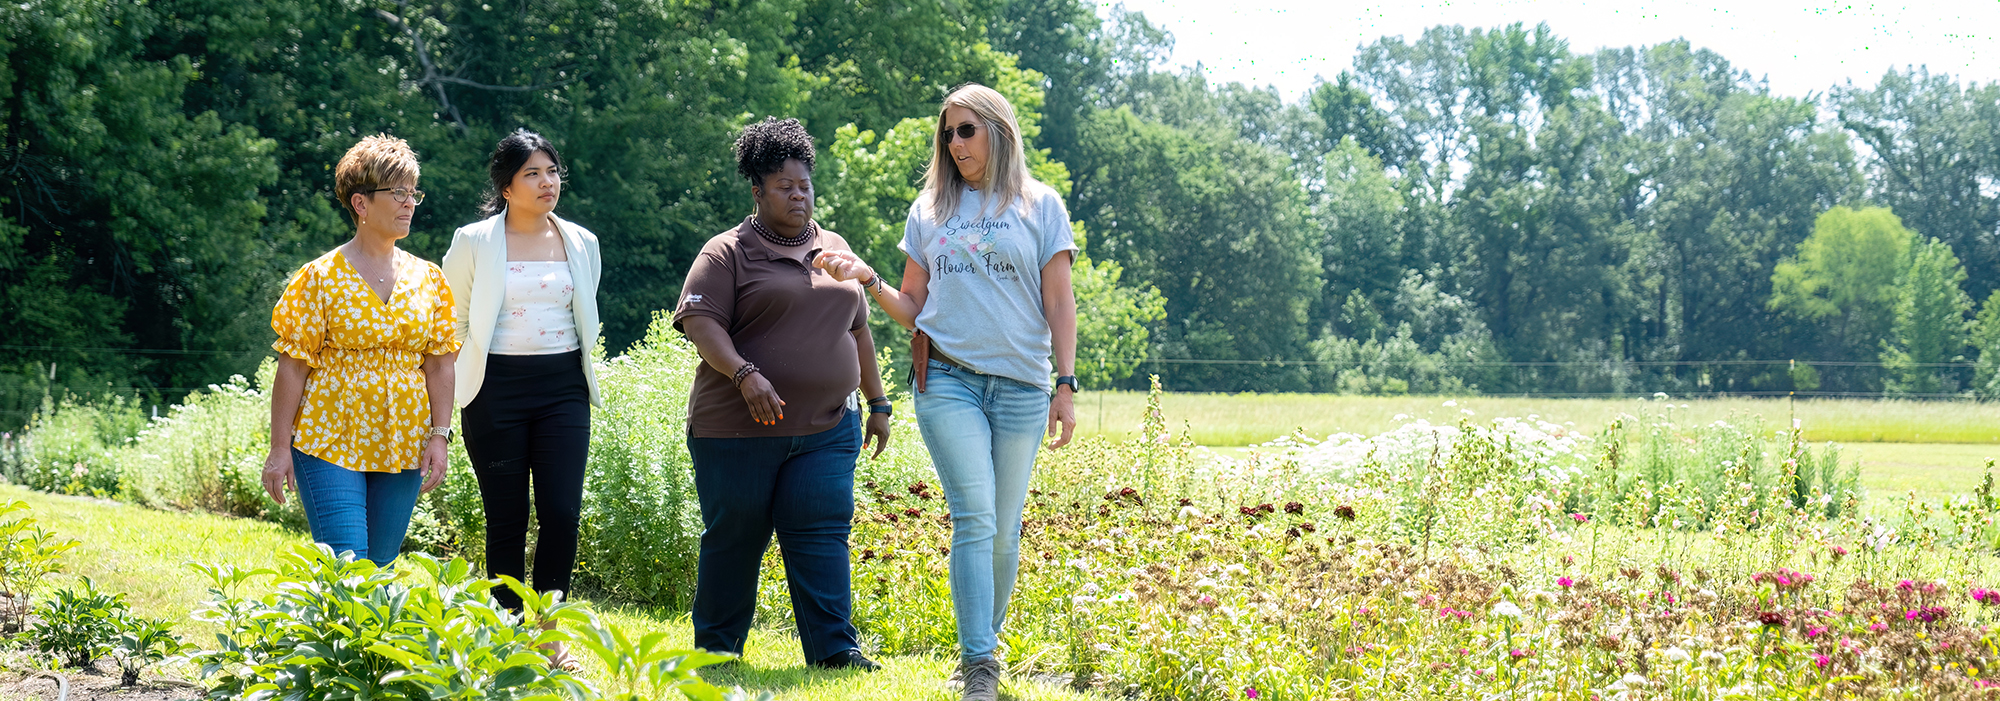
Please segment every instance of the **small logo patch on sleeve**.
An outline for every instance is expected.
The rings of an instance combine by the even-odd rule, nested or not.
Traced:
[[[699,294],[691,294],[687,296],[686,302],[691,304],[694,303],[699,303],[703,301],[703,295]]]

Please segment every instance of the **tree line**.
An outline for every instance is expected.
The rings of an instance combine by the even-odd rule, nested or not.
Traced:
[[[551,137],[571,167],[561,214],[598,232],[607,252],[601,306],[610,353],[641,337],[655,310],[671,307],[691,255],[751,208],[728,152],[734,129],[765,115],[798,116],[822,145],[819,218],[879,263],[892,260],[941,94],[967,80],[998,86],[1021,108],[1037,174],[1066,192],[1086,252],[1077,279],[1085,316],[1079,364],[1096,387],[1133,383],[1141,367],[1183,390],[1565,393],[1815,391],[1926,395],[1991,392],[2000,273],[2000,90],[1913,68],[1802,98],[1780,96],[1718,54],[1679,42],[1582,54],[1544,27],[1435,27],[1414,38],[1386,37],[1362,47],[1352,67],[1291,102],[1270,88],[1208,82],[1199,69],[1166,69],[1173,39],[1139,15],[1075,0],[689,2],[384,0],[36,0],[0,11],[0,412],[0,424],[17,425],[46,393],[117,393],[157,402],[253,368],[269,339],[268,307],[289,271],[352,233],[330,196],[332,163],[360,136],[385,131],[409,140],[423,159],[425,200],[406,247],[435,260],[455,227],[476,219],[486,152],[501,135],[523,125]],[[902,332],[882,323],[883,345],[899,346]]]

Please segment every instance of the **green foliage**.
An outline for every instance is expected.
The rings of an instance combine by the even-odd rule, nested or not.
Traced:
[[[1093,261],[1087,256],[1080,256],[1073,267],[1072,282],[1078,303],[1077,366],[1080,379],[1088,389],[1105,389],[1128,377],[1144,362],[1149,350],[1149,327],[1165,317],[1165,302],[1158,290],[1150,286],[1138,289],[1120,284],[1124,271],[1115,260]],[[1078,241],[1084,238],[1079,230]]]
[[[1296,359],[1305,351],[1307,312],[1318,286],[1319,256],[1305,224],[1305,198],[1282,157],[1269,149],[1209,130],[1188,130],[1151,122],[1123,108],[1099,111],[1084,125],[1079,153],[1069,164],[1076,184],[1071,211],[1090,229],[1089,256],[1118,262],[1136,283],[1155,286],[1164,296],[1166,316],[1153,332],[1156,355],[1172,358],[1263,360]],[[1295,367],[1243,365],[1180,368],[1173,374],[1179,388],[1228,390],[1302,387],[1306,376]]]
[[[37,620],[27,631],[39,651],[60,656],[66,665],[88,669],[96,659],[110,652],[120,632],[120,621],[129,614],[129,607],[123,600],[123,595],[100,592],[89,578],[84,577],[82,590],[60,589],[54,592],[54,597],[36,609]]]
[[[108,654],[117,661],[121,674],[121,686],[131,686],[137,683],[145,668],[163,661],[188,649],[178,636],[172,633],[170,621],[160,619],[150,619],[128,614],[117,617],[117,637],[108,649]]]
[[[1967,274],[1950,247],[1938,238],[1913,244],[1908,267],[1895,282],[1891,337],[1884,344],[1882,360],[1889,375],[1887,389],[1892,394],[1934,394],[1954,388],[1946,384],[1947,371],[1938,364],[1959,361],[1967,344],[1968,318],[1974,304],[1962,289]]]
[[[1970,341],[1977,355],[1973,391],[1983,398],[2000,398],[2000,290],[1996,290],[1981,306],[1971,328]]]
[[[0,508],[0,550],[0,590],[8,594],[0,600],[0,633],[12,634],[21,630],[26,624],[30,606],[41,590],[48,576],[63,571],[62,554],[76,547],[77,540],[61,539],[37,525],[37,520],[20,513],[29,510],[28,503],[11,500]]]
[[[1841,206],[1826,211],[1816,220],[1812,235],[1799,244],[1797,255],[1778,264],[1772,276],[1771,308],[1805,319],[1832,322],[1835,335],[1845,340],[1881,338],[1894,318],[1897,279],[1909,266],[1914,234],[1888,209],[1875,207],[1856,210]]]
[[[112,396],[86,402],[72,398],[59,403],[44,399],[42,409],[30,424],[23,457],[7,478],[39,490],[102,497],[115,496],[119,492],[123,469],[115,457],[115,448],[127,443],[146,421],[136,403],[127,398]]]
[[[303,526],[303,513],[293,500],[285,507],[272,502],[261,486],[261,471],[269,446],[269,396],[258,388],[268,387],[275,374],[275,361],[267,358],[260,367],[256,384],[239,375],[190,395],[151,423],[117,456],[125,476],[123,491],[131,501],[158,508],[197,509],[240,516],[263,517]]]
[[[647,337],[625,354],[608,362],[598,375],[606,407],[593,412],[590,470],[585,487],[577,571],[579,581],[621,598],[678,608],[690,605],[701,527],[683,421],[694,373],[701,361],[693,346],[673,328],[666,314],[657,314]]]
[[[562,601],[559,594],[541,595],[508,577],[496,582],[478,577],[463,559],[443,562],[418,553],[403,560],[427,581],[335,555],[323,545],[301,546],[282,556],[276,570],[241,570],[228,566],[194,565],[214,583],[211,602],[196,618],[221,626],[217,648],[199,650],[189,657],[215,685],[208,696],[213,699],[346,698],[624,699],[632,696],[607,697],[586,681],[552,664],[539,645],[576,639],[568,632],[544,628],[543,623],[559,623],[586,629],[585,641],[611,641],[610,654],[644,660],[618,672],[617,680],[661,690],[674,689],[697,701],[722,700],[724,694],[698,679],[693,670],[725,658],[686,651],[641,650],[623,640],[622,633],[602,631],[585,606]],[[510,613],[489,594],[495,586],[508,586],[523,598],[522,614]],[[238,593],[251,579],[269,577],[270,593],[259,596]]]

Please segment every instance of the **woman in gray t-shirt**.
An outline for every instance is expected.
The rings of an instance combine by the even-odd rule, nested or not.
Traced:
[[[1076,249],[1065,206],[1056,192],[1029,176],[1014,110],[1002,95],[976,83],[957,89],[944,101],[925,189],[910,209],[901,248],[907,255],[900,289],[889,288],[866,262],[846,250],[822,253],[814,262],[840,280],[858,280],[889,316],[918,333],[917,345],[929,344],[928,358],[917,371],[915,415],[950,505],[954,529],[950,566],[966,700],[988,701],[997,697],[999,666],[995,653],[1018,568],[1021,518],[1033,466],[1043,434],[1061,433],[1050,448],[1067,445],[1074,430],[1076,311],[1070,268]]]

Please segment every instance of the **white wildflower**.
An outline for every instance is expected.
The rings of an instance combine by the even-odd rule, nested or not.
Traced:
[[[1494,605],[1491,611],[1492,615],[1500,617],[1513,618],[1519,619],[1523,614],[1522,610],[1515,604],[1510,601],[1503,600],[1499,603]]]
[[[1669,661],[1677,663],[1687,663],[1692,659],[1688,652],[1677,646],[1668,648],[1661,653],[1662,657]]]

